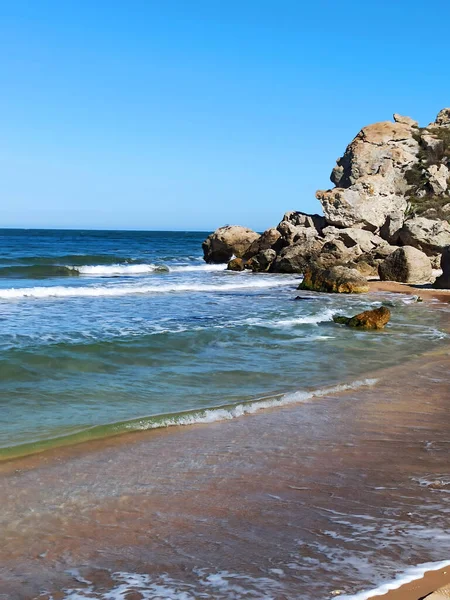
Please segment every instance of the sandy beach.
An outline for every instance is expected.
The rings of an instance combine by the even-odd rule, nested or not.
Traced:
[[[327,597],[376,588],[382,580],[389,581],[405,567],[447,559],[450,549],[445,537],[436,545],[433,537],[448,529],[448,433],[449,350],[445,349],[375,374],[376,382],[365,382],[343,392],[225,422],[140,433],[59,449],[0,464],[0,502],[2,506],[0,563],[1,599],[102,598],[101,594],[128,585],[126,599],[146,598],[143,590],[158,585],[199,597],[228,598],[230,585],[260,597],[284,599]],[[386,597],[416,599],[446,581],[447,572],[433,574]],[[117,581],[117,573],[135,574],[124,581]]]

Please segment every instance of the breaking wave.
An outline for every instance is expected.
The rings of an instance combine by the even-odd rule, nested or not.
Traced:
[[[298,278],[275,278],[259,279],[249,276],[236,278],[233,283],[208,284],[194,283],[178,283],[155,285],[133,285],[89,286],[81,287],[73,286],[50,286],[0,289],[0,299],[9,300],[31,298],[102,297],[117,297],[129,295],[191,292],[215,293],[244,290],[268,289],[298,283]]]
[[[196,409],[174,413],[160,414],[113,423],[93,426],[58,438],[53,438],[0,449],[0,458],[10,458],[42,451],[50,447],[66,445],[123,434],[135,431],[143,431],[161,428],[199,424],[206,424],[233,419],[252,414],[262,410],[296,404],[323,397],[375,385],[379,379],[369,379],[357,380],[347,384],[342,384],[310,391],[299,391],[251,400],[235,404],[229,404],[215,407]]]

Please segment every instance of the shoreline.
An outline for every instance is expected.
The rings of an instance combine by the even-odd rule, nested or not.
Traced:
[[[189,573],[212,568],[211,563],[224,572],[236,572],[244,560],[248,585],[258,585],[258,571],[263,569],[264,585],[310,592],[315,597],[331,598],[334,589],[353,597],[352,589],[371,589],[371,585],[360,585],[351,570],[341,573],[328,563],[313,572],[311,582],[307,571],[291,571],[285,566],[296,552],[295,533],[299,525],[302,539],[313,536],[306,556],[314,557],[315,532],[340,527],[333,515],[348,513],[345,520],[369,510],[383,519],[387,498],[382,490],[397,487],[401,498],[418,493],[424,497],[418,502],[436,503],[440,491],[412,482],[411,477],[427,477],[427,473],[446,473],[444,463],[448,433],[444,416],[448,410],[448,381],[438,377],[448,373],[450,352],[448,346],[383,371],[376,386],[345,391],[252,414],[247,418],[134,433],[53,450],[0,464],[0,501],[4,509],[0,530],[6,545],[0,552],[0,562],[11,579],[10,597],[29,600],[37,594],[22,583],[23,571],[42,591],[75,587],[69,573],[78,568],[79,577],[100,586],[105,570],[131,572],[167,572],[175,581],[187,577],[189,585],[200,585]],[[419,545],[409,559],[412,564],[446,559],[426,545],[421,551]],[[390,600],[419,600],[414,588],[404,588],[405,596],[382,596]],[[328,540],[331,552],[345,551],[346,542]],[[277,591],[272,597],[294,600],[299,594]],[[398,465],[389,465],[390,448],[395,448]],[[435,450],[424,452],[424,442],[432,438]],[[376,548],[379,543],[372,533],[365,542]],[[358,474],[362,468],[367,473],[369,488]],[[378,580],[383,570],[379,563],[372,576]],[[312,591],[313,582],[329,590]],[[426,382],[428,394],[424,404],[422,389]],[[390,544],[402,542],[395,534]],[[90,570],[79,565],[96,564]],[[219,577],[213,570],[208,577]]]
[[[370,280],[369,283],[370,292],[385,292],[409,294],[419,296],[426,301],[436,300],[443,303],[450,303],[450,290],[441,290],[432,288],[427,285],[419,285],[405,284],[396,282],[375,280]]]

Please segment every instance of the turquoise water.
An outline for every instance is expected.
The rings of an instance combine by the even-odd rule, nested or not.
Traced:
[[[208,233],[158,232],[118,232],[1,230],[0,235],[0,449],[8,454],[11,448],[83,432],[84,437],[116,433],[126,421],[131,429],[153,426],[155,415],[177,416],[180,412],[246,402],[269,396],[316,389],[355,379],[447,342],[438,313],[406,296],[377,294],[351,297],[296,292],[299,276],[226,272],[225,265],[204,265],[201,254],[201,243]],[[333,313],[351,314],[388,301],[394,317],[384,332],[356,332],[331,322]],[[293,301],[299,293],[306,299]]]

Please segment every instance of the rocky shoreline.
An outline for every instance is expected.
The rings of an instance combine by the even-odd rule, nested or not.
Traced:
[[[260,234],[245,227],[227,225],[216,230],[203,243],[204,260],[208,263],[227,263],[230,270],[241,271],[246,269],[256,272],[298,273],[303,275],[309,289],[328,292],[351,293],[367,291],[367,279],[376,279],[412,284],[430,284],[439,289],[450,289],[450,107],[440,111],[435,121],[422,129],[412,118],[394,114],[394,122],[385,121],[364,127],[347,147],[331,173],[334,189],[317,191],[316,196],[322,206],[323,216],[295,211],[287,212],[278,225]],[[434,269],[442,269],[442,274],[435,279]]]

